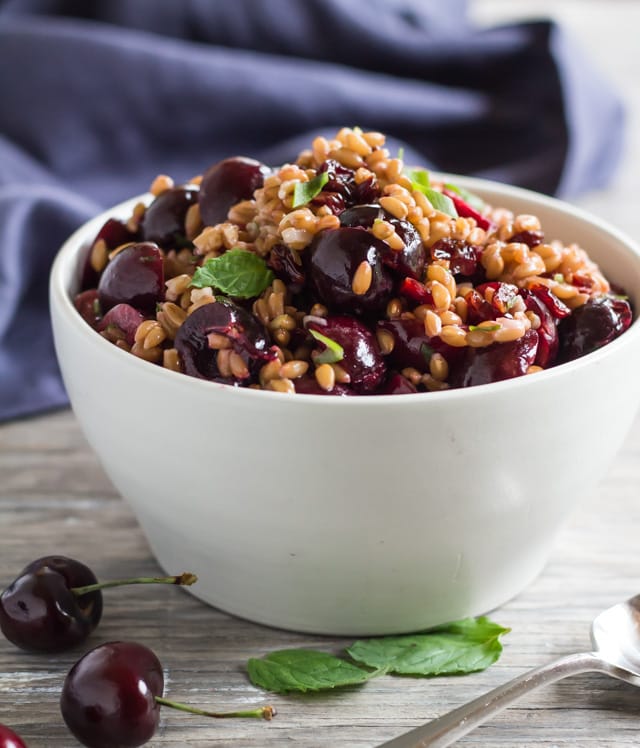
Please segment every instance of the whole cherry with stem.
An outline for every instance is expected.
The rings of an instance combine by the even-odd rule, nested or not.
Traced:
[[[60,700],[61,713],[70,731],[86,748],[134,748],[149,741],[157,729],[161,705],[203,716],[215,718],[261,718],[269,720],[276,714],[271,705],[252,709],[226,712],[208,711],[163,698],[164,678],[161,663],[153,651],[137,642],[115,641],[100,645],[87,653],[72,667],[65,679]]]
[[[17,646],[28,651],[57,652],[73,647],[88,637],[101,620],[103,606],[101,590],[110,587],[137,584],[162,584],[191,585],[197,581],[197,577],[189,572],[174,576],[160,577],[145,577],[99,582],[93,572],[80,561],[62,556],[46,556],[29,563],[17,577],[0,595],[0,629],[7,639]]]
[[[0,748],[28,748],[24,742],[18,735],[5,725],[0,724]]]

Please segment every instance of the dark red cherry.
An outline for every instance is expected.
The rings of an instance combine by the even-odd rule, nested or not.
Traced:
[[[527,289],[541,301],[556,320],[564,318],[571,314],[571,310],[546,286],[542,284],[530,284]]]
[[[157,729],[160,713],[160,706],[155,697],[163,697],[164,679],[161,663],[150,649],[134,642],[110,642],[99,646],[85,654],[71,669],[65,679],[60,700],[60,707],[63,719],[74,736],[87,748],[133,748],[149,741]]]
[[[226,301],[217,301],[203,306],[193,312],[179,328],[175,340],[175,345],[182,361],[185,373],[191,376],[237,386],[246,386],[255,381],[263,364],[274,359],[276,354],[270,347],[263,327],[249,312],[232,302]],[[231,354],[236,357],[234,367],[229,359]],[[240,365],[241,360],[244,370]]]
[[[466,387],[500,381],[526,374],[528,367],[534,364],[538,346],[538,333],[530,328],[521,338],[512,341],[503,343],[495,343],[483,348],[466,347],[463,360],[455,369],[450,378],[450,382],[453,387]]]
[[[315,321],[309,323],[308,328],[317,332],[338,344],[343,350],[343,358],[336,361],[346,372],[350,376],[349,386],[361,394],[367,394],[376,390],[383,383],[386,372],[386,364],[380,352],[376,339],[364,324],[352,317],[344,316],[331,316],[325,319],[326,324],[322,325]],[[322,354],[326,347],[322,342],[317,342],[316,350]]]
[[[108,338],[113,341],[121,338],[131,346],[134,344],[135,334],[138,327],[145,319],[143,314],[128,304],[121,303],[111,308],[99,322],[95,328],[100,332],[106,331],[109,333]]]
[[[418,392],[417,387],[405,377],[398,373],[393,373],[379,391],[378,394],[397,395],[414,394]]]
[[[231,207],[240,201],[252,198],[254,191],[262,187],[266,177],[271,171],[262,163],[253,159],[242,157],[233,157],[220,161],[209,168],[203,176],[198,200],[200,208],[201,219],[205,225],[213,225],[226,221],[228,212]]]
[[[96,328],[102,318],[101,307],[99,302],[97,289],[89,289],[77,294],[74,298],[74,306],[83,318],[91,327]]]
[[[0,597],[0,628],[7,639],[17,646],[26,650],[50,652],[62,651],[83,641],[95,628],[100,620],[102,612],[102,596],[99,590],[80,595],[73,594],[72,589],[98,583],[96,577],[88,567],[78,561],[62,556],[46,556],[27,565],[16,579],[4,591]]]
[[[27,747],[23,740],[13,731],[4,725],[0,724],[0,748],[27,748]]]
[[[399,220],[387,213],[377,204],[366,204],[362,205],[356,205],[344,211],[340,216],[341,225],[347,227],[371,228],[377,219],[384,219],[392,225],[404,244],[403,249],[396,251],[387,245],[382,258],[385,265],[393,270],[396,275],[401,278],[409,277],[416,280],[422,278],[424,272],[426,257],[424,245],[416,229],[408,222]]]
[[[191,242],[186,238],[185,227],[185,219],[188,209],[198,201],[199,191],[198,186],[189,184],[184,186],[176,187],[167,190],[158,195],[147,208],[142,219],[141,225],[142,239],[148,242],[152,242],[166,249],[190,246]]]
[[[162,254],[155,244],[146,242],[132,245],[122,250],[109,262],[102,275],[98,287],[99,300],[104,313],[118,304],[128,304],[142,312],[149,314],[155,313],[156,304],[164,299],[164,275]]]
[[[462,359],[463,348],[455,348],[446,344],[438,337],[431,338],[426,334],[423,323],[416,319],[395,319],[393,320],[380,320],[376,326],[392,334],[394,342],[393,350],[386,357],[390,365],[400,370],[409,367],[414,368],[421,372],[428,372],[431,355],[435,352],[440,353],[446,359],[450,366]]]
[[[101,228],[95,238],[91,246],[93,248],[96,242],[101,239],[105,242],[107,250],[111,251],[124,244],[138,240],[138,233],[130,231],[124,222],[110,217]],[[83,270],[81,284],[81,289],[93,288],[97,285],[100,274],[94,270],[90,263],[91,249],[87,256]]]
[[[539,336],[538,347],[534,363],[544,368],[551,366],[556,360],[559,344],[559,338],[556,320],[543,299],[546,295],[542,297],[529,289],[521,289],[519,294],[523,297],[527,310],[537,315],[540,323],[536,330]],[[543,285],[539,287],[549,291]],[[553,308],[559,308],[554,303]],[[549,296],[549,303],[552,303]]]
[[[382,260],[390,247],[364,229],[345,227],[320,232],[302,255],[306,265],[308,282],[318,299],[332,309],[357,314],[375,313],[383,310],[391,296],[393,285],[393,278]],[[363,260],[370,263],[372,270],[372,280],[369,289],[361,296],[353,292],[352,283],[357,268]]]
[[[571,315],[561,320],[559,324],[560,348],[559,359],[564,362],[578,358],[591,352],[607,344],[623,333],[630,326],[632,319],[632,313],[630,305],[625,299],[607,296],[601,296],[590,299],[583,305],[573,310]]]
[[[296,393],[301,394],[307,394],[331,396],[354,396],[358,394],[347,386],[336,383],[330,392],[321,388],[314,375],[306,375],[293,380]]]
[[[60,699],[60,707],[63,718],[73,735],[87,748],[136,748],[150,740],[157,728],[162,705],[183,711],[214,718],[259,718],[270,720],[276,712],[270,705],[231,712],[217,712],[204,710],[163,698],[164,679],[162,666],[154,652],[137,642],[116,641],[103,644],[86,653],[71,669],[65,678]]]

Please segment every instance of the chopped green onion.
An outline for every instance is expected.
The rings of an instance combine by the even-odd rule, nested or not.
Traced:
[[[344,359],[344,349],[337,342],[317,331],[313,329],[309,329],[309,331],[314,338],[325,345],[327,348],[314,358],[315,363],[323,364],[324,363],[336,363]]]
[[[496,331],[500,329],[500,324],[494,324],[492,325],[470,325],[469,328],[470,331],[475,331],[477,330],[483,332],[492,332]]]

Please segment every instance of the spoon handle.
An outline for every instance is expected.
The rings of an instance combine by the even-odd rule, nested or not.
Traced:
[[[445,748],[508,706],[513,702],[528,692],[566,677],[589,671],[601,671],[608,672],[607,666],[596,653],[581,653],[567,656],[527,672],[519,676],[472,701],[434,720],[380,745],[378,748]]]

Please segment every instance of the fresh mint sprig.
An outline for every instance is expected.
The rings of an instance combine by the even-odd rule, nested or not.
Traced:
[[[297,208],[307,204],[320,193],[329,180],[329,176],[328,172],[323,172],[306,182],[297,182],[294,187],[292,207]]]
[[[267,288],[274,278],[273,272],[269,269],[263,259],[251,252],[240,248],[234,248],[227,251],[218,257],[207,260],[204,265],[196,270],[191,281],[191,286],[197,288],[210,287],[230,296],[238,298],[250,298],[258,296]]]

